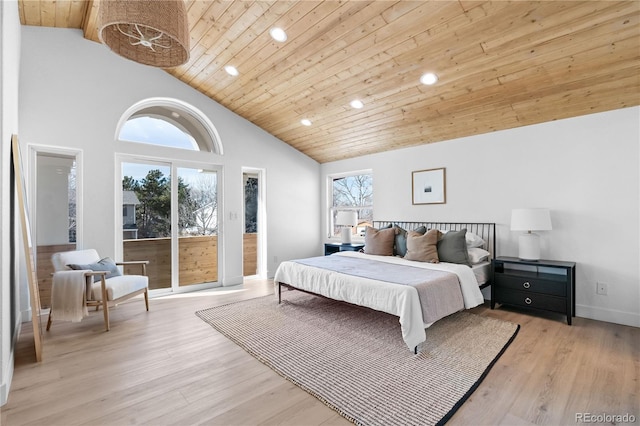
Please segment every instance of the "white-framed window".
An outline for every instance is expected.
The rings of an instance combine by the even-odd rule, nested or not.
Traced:
[[[328,216],[328,237],[334,239],[340,238],[341,230],[341,226],[336,225],[336,217],[339,211],[355,211],[357,214],[357,224],[352,230],[352,240],[359,240],[363,238],[365,228],[372,225],[373,217],[373,174],[371,170],[360,171],[338,174],[328,176],[329,207]]]
[[[180,100],[168,98],[149,98],[132,105],[121,117],[116,130],[116,140],[120,141],[156,145],[184,150],[208,152],[223,156],[223,151],[219,136],[215,128],[206,115],[196,108]]]

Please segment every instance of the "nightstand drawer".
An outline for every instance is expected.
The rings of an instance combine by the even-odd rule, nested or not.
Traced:
[[[499,297],[497,302],[516,306],[528,307],[550,311],[565,313],[567,309],[567,303],[566,298],[552,296],[524,291],[505,289],[500,291]]]
[[[495,285],[499,287],[527,292],[532,292],[563,297],[566,297],[566,282],[559,282],[537,278],[520,276],[504,273],[495,275]]]

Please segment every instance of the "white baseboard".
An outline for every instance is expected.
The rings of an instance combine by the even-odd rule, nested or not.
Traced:
[[[14,370],[14,363],[13,361],[14,357],[14,353],[12,349],[10,357],[10,362],[6,374],[6,379],[0,385],[0,406],[4,406],[7,403]]]
[[[606,309],[584,305],[576,305],[576,316],[591,319],[636,327],[640,327],[640,314],[610,309]]]
[[[21,312],[21,322],[28,322],[32,321],[32,311],[30,308]]]
[[[14,371],[15,359],[15,349],[17,345],[17,341],[19,336],[21,332],[21,322],[16,323],[15,331],[13,341],[12,341],[10,353],[8,359],[8,363],[6,367],[6,374],[2,374],[2,379],[4,380],[0,384],[0,407],[5,405],[7,403],[8,399]]]

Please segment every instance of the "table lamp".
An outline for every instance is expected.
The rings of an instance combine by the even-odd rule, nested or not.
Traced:
[[[357,226],[357,211],[338,211],[336,218],[336,225],[343,227],[341,231],[341,244],[351,244],[352,227]]]
[[[522,260],[530,260],[535,261],[540,259],[540,249],[539,236],[531,231],[543,231],[552,230],[550,215],[550,210],[543,208],[529,208],[525,209],[513,209],[511,220],[511,231],[527,231],[519,236],[519,258]]]

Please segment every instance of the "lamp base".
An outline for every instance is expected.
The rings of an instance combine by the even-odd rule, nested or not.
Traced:
[[[540,259],[540,252],[539,237],[537,234],[528,232],[530,233],[523,234],[519,236],[519,259],[523,260],[536,261]]]
[[[351,244],[352,242],[352,231],[351,227],[343,227],[341,231],[341,243],[344,244]]]

